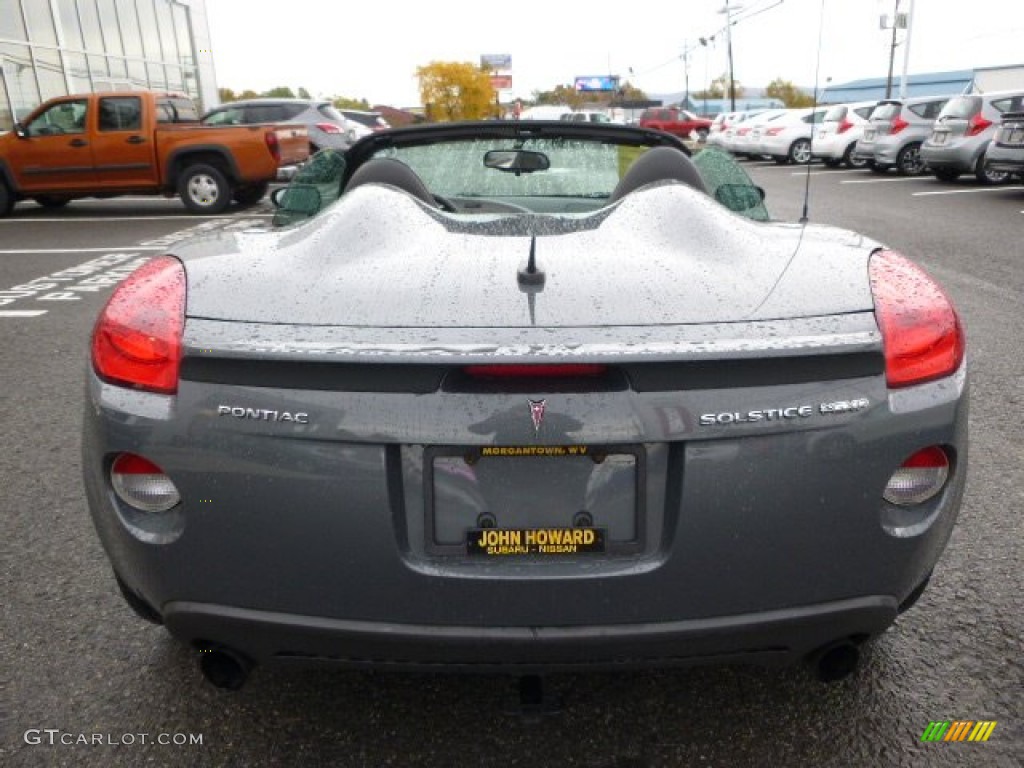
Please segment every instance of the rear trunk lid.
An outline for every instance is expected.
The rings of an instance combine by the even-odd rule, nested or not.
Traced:
[[[867,278],[867,256],[878,245],[855,234],[830,228],[758,223],[739,217],[690,187],[666,186],[632,194],[618,206],[575,218],[555,220],[522,216],[479,216],[473,221],[428,210],[403,193],[372,186],[354,191],[346,200],[299,227],[273,232],[224,233],[181,248],[189,283],[187,314],[191,317],[236,322],[402,329],[627,327],[760,321],[870,311],[873,305]],[[541,289],[525,289],[517,279],[532,249],[546,279]]]

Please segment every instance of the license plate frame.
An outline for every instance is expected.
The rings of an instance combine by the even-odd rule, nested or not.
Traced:
[[[555,562],[576,557],[596,558],[639,553],[646,542],[647,516],[646,481],[647,477],[646,452],[641,444],[614,444],[616,445],[560,446],[525,445],[521,446],[428,446],[424,447],[422,471],[424,503],[424,542],[426,553],[433,555],[456,556],[478,562],[502,561],[506,558],[470,553],[468,537],[482,529],[475,523],[464,526],[459,541],[438,541],[436,533],[439,511],[438,495],[435,488],[435,460],[452,457],[465,458],[472,457],[472,461],[508,462],[520,460],[520,456],[551,462],[565,461],[571,459],[593,461],[593,456],[616,457],[632,458],[632,504],[631,515],[632,537],[624,538],[611,535],[609,526],[596,519],[590,525],[572,526],[568,520],[559,520],[554,516],[538,524],[505,526],[499,518],[497,527],[487,530],[599,530],[604,551],[571,551],[556,553],[528,553],[512,558],[518,561]],[[589,454],[570,453],[570,449],[586,448]]]

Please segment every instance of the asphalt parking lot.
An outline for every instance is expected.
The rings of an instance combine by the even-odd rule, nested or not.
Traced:
[[[137,198],[76,202],[57,212],[22,203],[0,225],[0,351],[6,449],[0,453],[3,586],[0,691],[0,763],[6,766],[264,765],[423,766],[587,766],[591,768],[652,768],[656,766],[891,766],[946,765],[1018,766],[1024,750],[1024,574],[1020,548],[1024,502],[1024,351],[1020,325],[1024,314],[1024,185],[985,187],[811,166],[810,221],[852,228],[914,257],[942,282],[966,320],[972,373],[971,460],[968,489],[958,525],[924,598],[874,645],[860,671],[838,684],[822,685],[801,668],[769,669],[738,667],[562,674],[549,677],[550,705],[532,713],[521,711],[514,677],[260,668],[240,693],[217,691],[200,677],[193,654],[169,639],[162,629],[139,622],[121,601],[89,519],[80,480],[79,438],[84,370],[91,322],[113,286],[131,267],[194,234],[268,226],[269,203],[211,218],[188,216],[178,200]],[[776,218],[795,220],[803,210],[806,170],[752,161],[743,165],[766,190],[768,207]],[[933,720],[997,721],[986,743],[921,743],[921,734]]]

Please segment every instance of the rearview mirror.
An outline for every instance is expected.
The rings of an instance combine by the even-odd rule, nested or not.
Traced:
[[[14,124],[13,129],[12,127],[13,132],[17,137],[22,139],[27,138],[26,128],[19,122]]]
[[[484,155],[484,163],[485,167],[505,172],[522,173],[529,173],[550,169],[550,160],[544,153],[526,150],[491,150]]]

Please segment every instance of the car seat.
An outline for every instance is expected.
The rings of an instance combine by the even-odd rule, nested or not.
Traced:
[[[352,175],[345,188],[346,193],[361,185],[373,183],[393,186],[436,208],[437,202],[421,178],[407,164],[392,158],[374,158],[359,167]]]
[[[631,166],[619,181],[609,197],[608,202],[613,203],[619,201],[626,195],[640,188],[658,181],[676,181],[690,186],[707,194],[707,188],[698,170],[691,160],[681,151],[672,147],[662,146],[652,148],[643,153]]]

